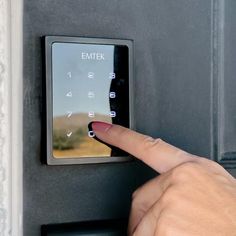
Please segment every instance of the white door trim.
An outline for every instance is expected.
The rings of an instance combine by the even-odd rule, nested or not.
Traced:
[[[23,137],[22,133],[23,98],[22,91],[23,87],[22,64],[22,50],[23,46],[22,33],[22,0],[0,0],[0,236],[22,236],[22,197],[23,193],[22,188],[22,142]]]

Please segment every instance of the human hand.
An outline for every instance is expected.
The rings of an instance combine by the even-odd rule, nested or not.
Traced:
[[[154,139],[117,125],[112,125],[101,122],[92,122],[92,128],[96,135],[96,137],[104,142],[117,147],[131,154],[145,163],[161,174],[159,176],[151,180],[134,192],[129,222],[128,235],[139,236],[226,236],[236,236],[236,180],[226,170],[216,163],[207,159],[195,156],[181,150],[159,139]]]

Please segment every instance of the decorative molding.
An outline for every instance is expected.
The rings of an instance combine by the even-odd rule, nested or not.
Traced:
[[[212,49],[211,53],[212,57],[211,80],[211,93],[212,97],[211,102],[211,118],[212,116],[211,123],[212,128],[211,131],[211,135],[212,139],[211,146],[211,155],[213,160],[218,161],[219,153],[219,114],[219,108],[220,108],[219,104],[220,100],[219,97],[219,85],[224,75],[224,30],[224,0],[212,0],[212,17],[211,15],[212,26],[211,33],[212,31]]]
[[[22,107],[21,103],[22,99],[21,91],[23,83],[22,78],[22,23],[22,0],[0,0],[0,236],[22,236],[22,181],[22,111]]]
[[[230,150],[230,152],[224,152],[224,141],[225,137],[224,130],[224,123],[222,123],[224,119],[225,111],[224,109],[227,104],[225,104],[225,80],[227,79],[225,73],[225,50],[226,40],[225,29],[227,24],[225,20],[227,12],[225,8],[227,1],[223,0],[213,0],[212,3],[212,88],[211,86],[212,94],[212,118],[211,122],[212,126],[212,159],[218,162],[226,168],[230,169],[236,167],[236,152]]]
[[[10,126],[10,111],[9,107],[10,99],[10,74],[9,61],[10,51],[9,38],[10,34],[9,23],[9,0],[0,0],[0,235],[9,235],[11,223],[11,162],[10,139],[10,133],[11,135],[9,124]]]

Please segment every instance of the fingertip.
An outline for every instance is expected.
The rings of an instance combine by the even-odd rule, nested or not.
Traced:
[[[94,121],[89,123],[91,129],[95,132],[95,135],[97,131],[98,132],[103,133],[108,131],[112,126],[112,124],[104,122],[98,121]]]
[[[107,123],[99,121],[93,121],[88,124],[88,131],[93,133],[93,136],[91,136],[92,138],[101,143],[107,146],[112,149],[114,148],[113,146],[106,142],[101,139],[100,138],[101,135],[98,135],[98,133],[106,132],[108,128],[112,126],[112,124]]]

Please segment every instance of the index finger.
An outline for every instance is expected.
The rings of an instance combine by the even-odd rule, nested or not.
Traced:
[[[163,173],[179,165],[189,161],[193,161],[197,159],[197,158],[190,154],[182,150],[167,143],[160,139],[154,139],[150,137],[118,125],[115,125],[102,122],[92,122],[91,126],[97,138],[104,142],[117,147],[129,153],[142,161],[160,173]]]

